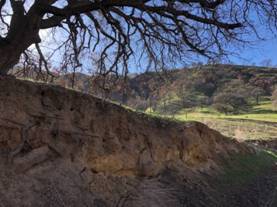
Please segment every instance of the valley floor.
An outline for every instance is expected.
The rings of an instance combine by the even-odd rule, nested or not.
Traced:
[[[175,119],[181,121],[199,121],[220,132],[225,136],[235,138],[239,140],[273,140],[277,139],[277,110],[273,108],[271,102],[265,101],[255,106],[248,112],[243,114],[233,115],[220,113],[210,108],[196,108],[192,109],[182,110],[172,115],[162,115],[154,113],[149,113],[159,116]]]

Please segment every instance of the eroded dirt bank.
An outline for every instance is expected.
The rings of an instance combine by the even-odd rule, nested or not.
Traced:
[[[212,186],[208,181],[220,172],[222,163],[238,154],[246,155],[254,152],[244,145],[224,137],[217,132],[200,123],[189,123],[183,124],[156,119],[132,112],[114,104],[104,102],[99,99],[73,91],[58,87],[17,80],[11,77],[0,80],[0,200],[0,207],[29,206],[145,206],[223,206],[226,199],[222,198],[220,193],[215,192],[216,187]]]

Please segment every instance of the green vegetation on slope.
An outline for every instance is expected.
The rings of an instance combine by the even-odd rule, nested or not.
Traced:
[[[224,165],[223,172],[221,176],[219,176],[220,183],[224,185],[241,185],[254,179],[268,170],[271,170],[277,162],[277,154],[269,151],[259,151],[254,154],[240,155],[242,154],[236,155],[234,155],[232,159],[227,163]]]

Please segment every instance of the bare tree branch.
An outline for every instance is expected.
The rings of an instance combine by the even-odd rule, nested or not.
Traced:
[[[97,73],[105,76],[109,74],[122,75],[128,73],[129,61],[134,65],[140,65],[146,68],[165,68],[194,54],[200,55],[210,60],[216,59],[227,54],[230,43],[247,43],[246,34],[254,32],[258,38],[262,38],[256,26],[259,23],[272,31],[276,32],[277,20],[277,0],[167,0],[39,0],[35,1],[27,0],[0,0],[0,27],[0,74],[4,74],[19,61],[21,55],[26,56],[26,51],[30,46],[35,45],[36,55],[39,59],[37,67],[42,67],[48,74],[51,70],[47,65],[49,61],[59,57],[61,63],[60,68],[65,71],[72,72],[85,67],[92,69]],[[51,36],[54,42],[60,42],[51,48],[47,44],[49,59],[44,55],[45,51],[39,47],[44,44],[40,37],[40,31],[51,28],[56,33]]]

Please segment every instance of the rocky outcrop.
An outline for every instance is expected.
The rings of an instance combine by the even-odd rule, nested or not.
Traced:
[[[217,132],[200,123],[179,123],[155,118],[133,112],[115,104],[109,103],[97,98],[59,87],[49,85],[17,80],[13,78],[6,78],[0,81],[0,194],[0,206],[135,206],[177,206],[179,191],[172,188],[162,188],[165,184],[158,179],[163,176],[168,179],[173,172],[178,174],[180,178],[194,177],[197,181],[199,174],[212,174],[218,172],[220,162],[235,153],[249,153],[248,148],[232,140],[226,138]],[[179,187],[179,180],[169,181]],[[159,193],[165,197],[159,199]]]

